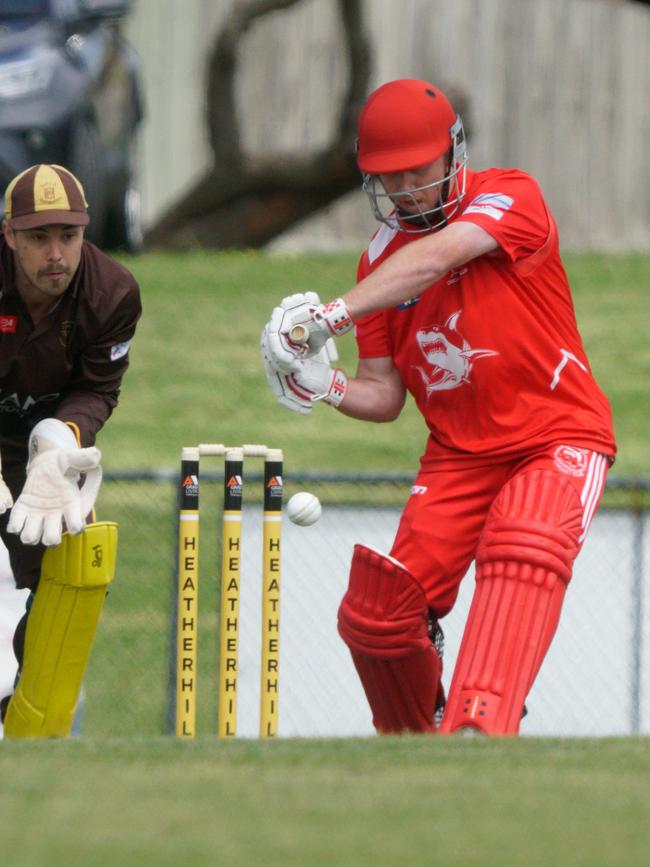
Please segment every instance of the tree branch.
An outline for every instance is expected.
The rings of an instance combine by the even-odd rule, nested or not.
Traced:
[[[307,157],[288,158],[273,155],[263,158],[246,158],[241,146],[234,87],[241,41],[255,19],[296,5],[301,0],[252,0],[237,5],[216,40],[208,62],[207,105],[206,119],[214,160],[213,166],[158,222],[147,235],[147,244],[180,248],[198,245],[216,248],[260,246],[301,219],[328,204],[355,186],[360,181],[354,154],[357,116],[367,90],[370,73],[370,45],[363,29],[361,0],[335,0],[344,29],[349,76],[348,85],[339,113],[338,124],[327,147]]]

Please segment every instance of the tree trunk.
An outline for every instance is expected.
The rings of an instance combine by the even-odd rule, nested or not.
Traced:
[[[290,158],[270,155],[262,159],[250,159],[242,151],[235,101],[235,81],[237,70],[237,50],[252,22],[263,15],[296,5],[301,0],[251,0],[236,6],[226,24],[217,37],[209,60],[207,94],[207,127],[214,158],[213,166],[159,219],[146,235],[146,246],[179,249],[199,246],[216,249],[255,248],[263,245],[299,221],[327,205],[358,185],[360,180],[354,153],[357,117],[366,95],[370,73],[370,45],[363,30],[361,0],[336,0],[345,35],[349,80],[332,139],[325,148],[307,157]]]

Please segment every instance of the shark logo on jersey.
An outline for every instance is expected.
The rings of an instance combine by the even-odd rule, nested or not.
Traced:
[[[470,376],[474,361],[480,358],[499,355],[498,352],[487,349],[473,349],[456,327],[462,311],[457,311],[449,317],[443,326],[435,325],[428,329],[421,329],[415,334],[420,349],[430,368],[415,366],[421,376],[426,389],[427,396],[436,391],[450,390],[470,381]]]

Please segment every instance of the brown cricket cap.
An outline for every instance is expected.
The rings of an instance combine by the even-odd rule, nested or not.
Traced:
[[[61,166],[42,164],[29,167],[10,182],[5,193],[5,218],[14,230],[30,229],[55,224],[86,226],[89,221],[85,196],[82,185],[71,172]]]

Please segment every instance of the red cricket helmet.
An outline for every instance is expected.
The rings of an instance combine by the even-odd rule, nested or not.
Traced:
[[[360,115],[357,160],[362,173],[379,174],[406,170],[424,165],[439,157],[452,146],[451,130],[457,116],[449,101],[441,91],[426,81],[413,79],[401,79],[384,84],[370,95]]]
[[[377,219],[403,231],[422,232],[445,225],[449,217],[457,211],[465,191],[465,169],[467,161],[464,132],[461,120],[444,94],[430,82],[416,79],[400,79],[383,84],[369,96],[360,114],[358,131],[357,160],[364,177],[363,189],[369,195],[373,211]],[[414,217],[393,214],[390,198],[382,191],[377,176],[422,167],[447,153],[449,154],[449,167],[443,180],[428,187],[439,187],[441,194],[440,205],[428,212],[422,210]]]

